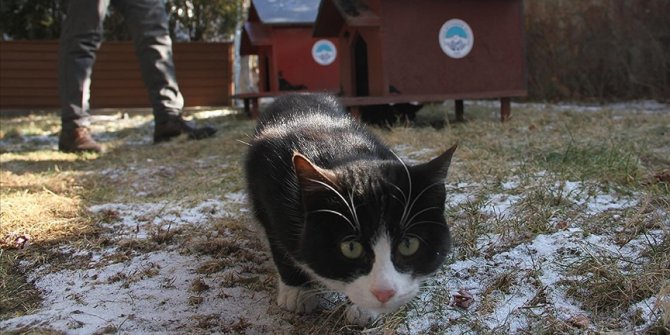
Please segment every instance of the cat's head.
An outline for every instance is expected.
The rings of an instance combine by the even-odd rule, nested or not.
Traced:
[[[305,217],[305,223],[300,239],[300,256],[304,269],[330,288],[345,293],[354,304],[378,312],[389,312],[408,302],[416,295],[423,280],[441,266],[450,248],[450,232],[444,216],[445,196],[444,182],[456,145],[428,163],[407,167],[400,159],[384,161],[372,160],[358,160],[333,169],[322,168],[298,153],[293,156],[293,163],[301,191]]]

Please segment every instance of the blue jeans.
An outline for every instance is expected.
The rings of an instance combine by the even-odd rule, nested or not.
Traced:
[[[172,54],[172,44],[169,34],[167,13],[164,0],[69,0],[68,10],[61,34],[59,53],[59,92],[61,103],[62,128],[67,129],[89,126],[89,102],[92,71],[97,52],[102,42],[103,24],[110,2],[120,11],[128,25],[133,38],[137,57],[139,58],[142,77],[148,92],[156,123],[165,122],[170,115],[179,115],[184,104],[183,98],[179,90],[176,78]]]

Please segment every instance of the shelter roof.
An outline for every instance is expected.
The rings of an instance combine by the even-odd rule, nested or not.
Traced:
[[[240,53],[241,55],[258,54],[258,48],[264,46],[270,46],[272,43],[271,33],[268,27],[258,22],[245,22],[242,31],[241,38]]]
[[[313,34],[318,37],[333,37],[338,35],[341,29],[344,24],[351,27],[372,27],[381,25],[379,16],[370,9],[363,0],[323,0],[319,7]]]
[[[252,0],[252,6],[256,11],[261,22],[265,24],[311,24],[315,22],[319,6],[320,0]]]

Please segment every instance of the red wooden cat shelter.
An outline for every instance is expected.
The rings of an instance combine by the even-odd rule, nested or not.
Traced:
[[[266,0],[251,0],[248,18],[244,24],[241,36],[240,55],[258,55],[259,74],[258,93],[237,95],[237,98],[245,99],[245,104],[257,103],[258,97],[275,96],[287,91],[307,91],[316,92],[325,91],[335,93],[340,90],[340,75],[338,51],[336,47],[336,38],[313,37],[314,24],[320,0],[294,0],[288,1]],[[257,113],[257,106],[251,106],[252,117]]]
[[[523,0],[322,0],[313,30],[315,38],[336,38],[337,42],[343,102],[355,111],[361,106],[392,104],[414,101],[420,103],[456,100],[456,120],[463,120],[463,99],[498,98],[501,102],[501,117],[503,121],[510,117],[510,97],[527,96],[523,16]]]

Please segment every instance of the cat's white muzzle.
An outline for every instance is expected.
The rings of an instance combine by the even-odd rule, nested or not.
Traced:
[[[403,292],[399,292],[385,302],[380,301],[369,289],[363,290],[353,287],[353,282],[345,292],[350,301],[360,307],[379,313],[388,313],[396,310],[407,303],[415,297],[419,290],[419,285],[410,285],[413,287],[409,287]]]
[[[392,246],[389,237],[384,235],[377,240],[373,247],[375,257],[375,261],[369,274],[360,277],[350,283],[345,285],[344,292],[353,303],[361,307],[373,310],[382,313],[386,313],[396,309],[408,302],[415,297],[419,290],[421,280],[414,277],[410,274],[398,272],[392,262],[391,257]]]

